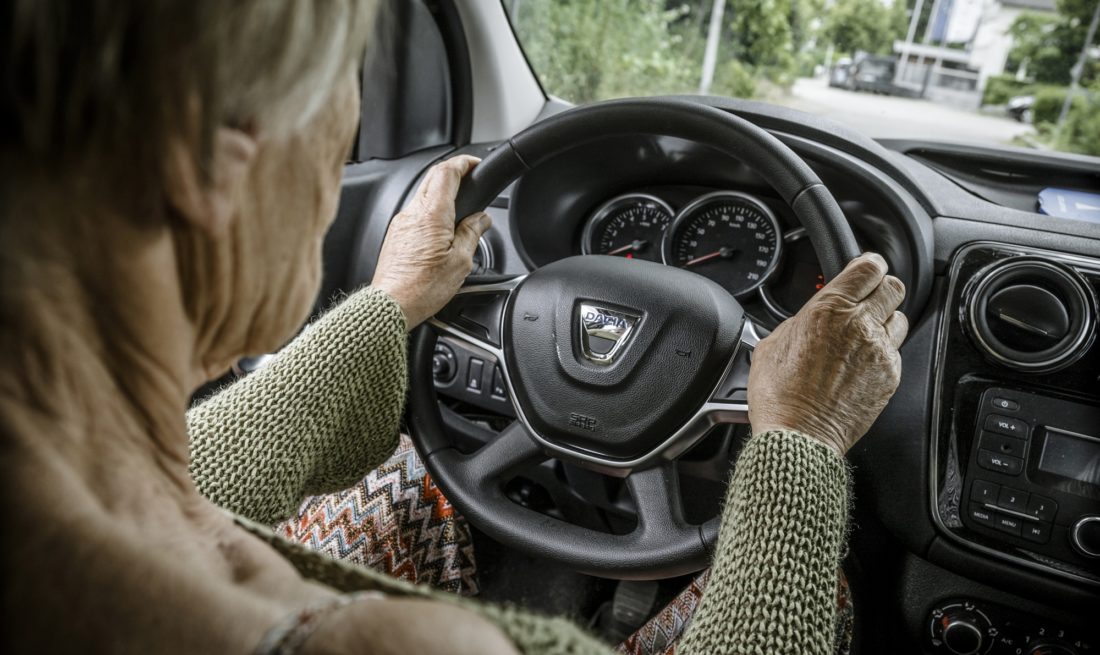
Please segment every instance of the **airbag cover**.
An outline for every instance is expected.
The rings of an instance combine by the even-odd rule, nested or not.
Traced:
[[[539,436],[561,447],[623,462],[645,455],[673,435],[711,394],[735,351],[744,317],[739,303],[721,286],[695,273],[650,262],[592,254],[559,260],[530,274],[515,291],[505,314],[505,354],[516,398],[524,417]],[[583,353],[581,305],[590,315],[593,307],[609,310],[609,315],[625,317],[629,325],[596,333],[602,335],[627,332],[611,363],[601,362]],[[608,344],[595,336],[597,354],[608,352]]]

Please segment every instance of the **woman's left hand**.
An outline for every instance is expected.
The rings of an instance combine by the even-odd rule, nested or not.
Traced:
[[[471,156],[458,156],[431,167],[410,203],[392,220],[381,250],[372,286],[384,291],[396,300],[404,312],[408,329],[412,329],[439,311],[455,294],[471,271],[473,256],[480,238],[491,225],[491,219],[483,212],[465,217],[456,227],[454,202],[462,179],[481,160]]]

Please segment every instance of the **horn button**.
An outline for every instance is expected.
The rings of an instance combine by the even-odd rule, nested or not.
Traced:
[[[531,273],[514,292],[505,317],[505,354],[516,399],[530,427],[557,446],[614,460],[628,460],[650,453],[682,426],[713,392],[736,349],[744,316],[739,303],[720,285],[689,271],[638,260],[589,254],[560,260]]]

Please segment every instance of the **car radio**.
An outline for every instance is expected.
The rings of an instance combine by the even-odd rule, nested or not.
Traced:
[[[961,519],[968,528],[987,537],[1092,571],[1100,569],[1100,408],[1043,395],[1006,388],[986,388],[979,401],[960,508]]]

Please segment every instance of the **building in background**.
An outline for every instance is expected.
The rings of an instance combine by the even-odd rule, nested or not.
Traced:
[[[1055,13],[1055,0],[934,0],[932,14],[920,43],[916,41],[912,29],[907,40],[894,42],[894,50],[899,56],[896,80],[897,84],[931,100],[972,109],[979,107],[986,81],[990,76],[1002,74],[1014,40],[1008,30],[1022,12]]]

